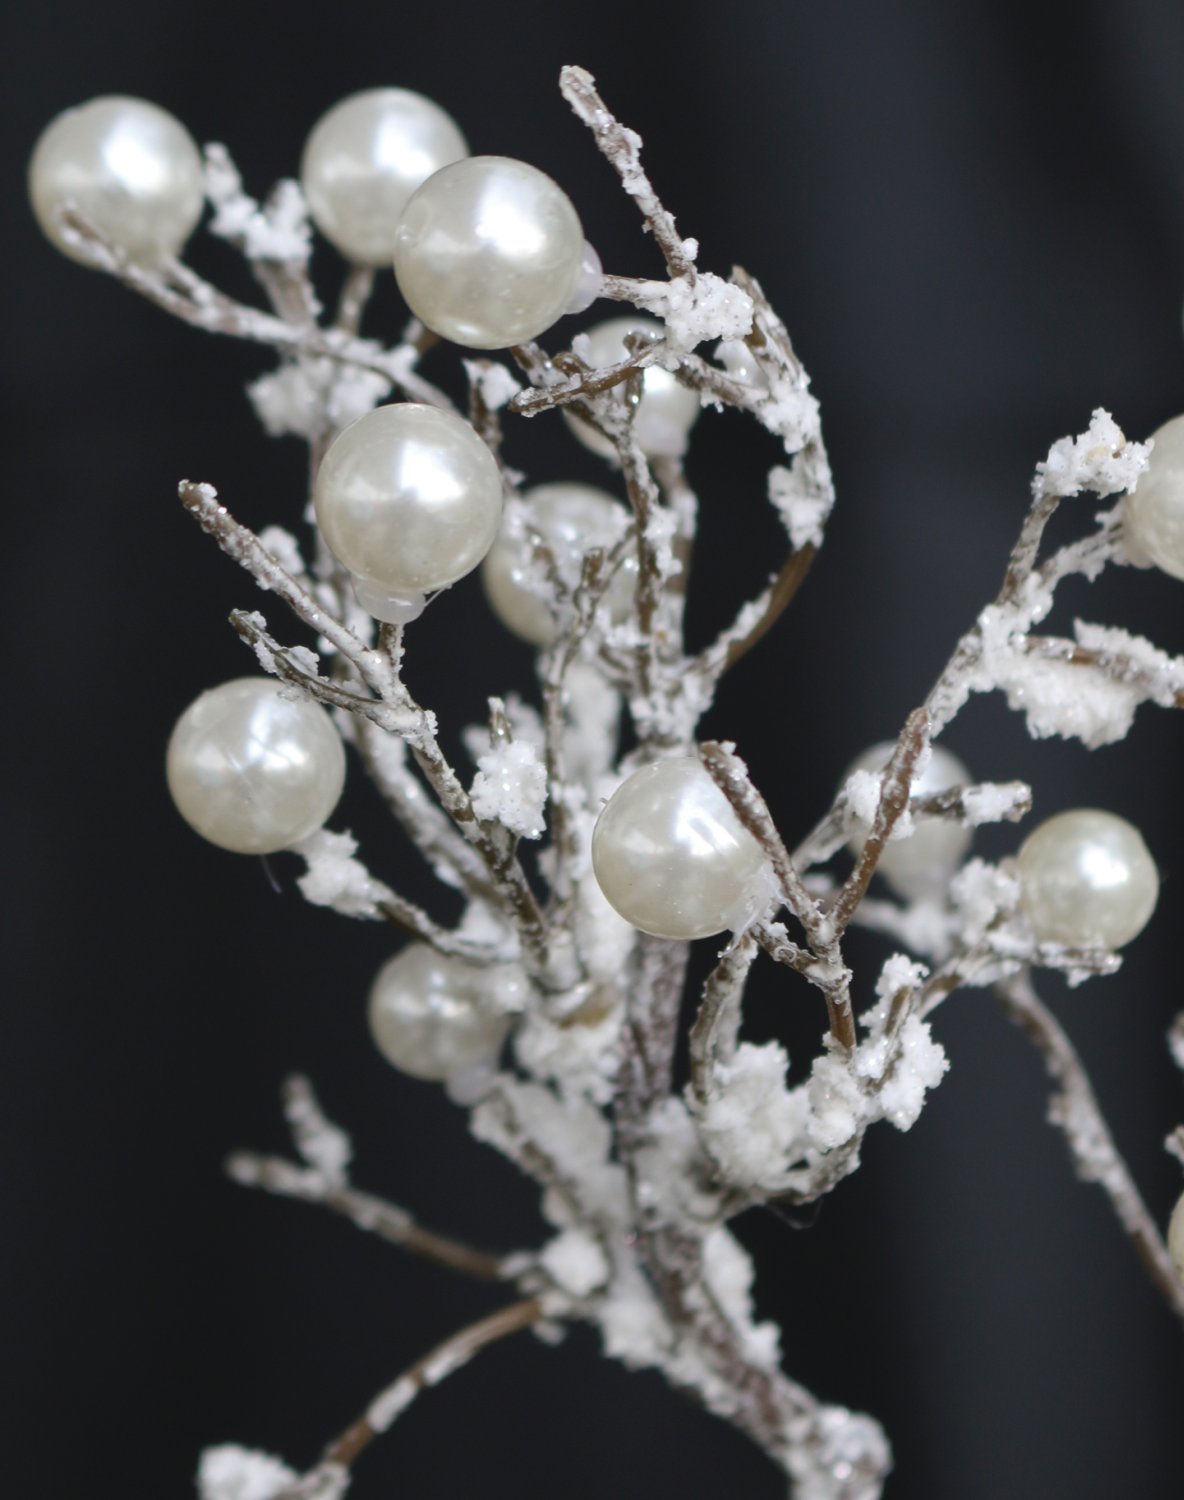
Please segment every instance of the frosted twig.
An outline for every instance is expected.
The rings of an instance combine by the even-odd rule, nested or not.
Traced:
[[[1057,1089],[1050,1103],[1049,1120],[1062,1131],[1079,1178],[1101,1185],[1155,1287],[1178,1317],[1184,1320],[1184,1286],[1177,1280],[1165,1242],[1113,1140],[1079,1055],[1059,1023],[1038,997],[1026,970],[999,982],[996,989],[1007,1011],[1039,1049]]]
[[[207,332],[266,346],[288,354],[325,358],[383,376],[414,401],[453,410],[451,399],[414,371],[418,351],[405,344],[389,350],[336,329],[323,330],[305,322],[295,322],[236,301],[175,260],[164,259],[158,266],[146,267],[134,261],[73,210],[67,208],[61,215],[64,237],[86,256],[88,264],[117,278],[122,284],[180,320]]]
[[[822,992],[827,1005],[831,1033],[838,1045],[848,1053],[855,1047],[856,1033],[850,994],[850,974],[843,962],[836,929],[832,921],[823,915],[802,882],[761,795],[748,778],[746,766],[729,745],[707,741],[698,747],[699,756],[708,772],[727,797],[743,826],[756,838],[770,862],[784,901],[802,926],[815,961],[802,971]]]
[[[421,1226],[403,1208],[353,1187],[332,1184],[316,1173],[280,1158],[242,1151],[234,1153],[225,1164],[228,1175],[240,1185],[259,1188],[274,1195],[321,1206],[348,1219],[357,1227],[425,1259],[429,1259],[481,1279],[502,1279],[504,1259],[475,1249]]]
[[[480,1279],[503,1280],[511,1263],[521,1268],[522,1256],[500,1257],[422,1227],[405,1209],[352,1187],[347,1178],[351,1147],[348,1135],[325,1117],[307,1079],[297,1076],[286,1080],[283,1091],[285,1112],[295,1145],[307,1165],[301,1166],[281,1158],[243,1151],[235,1152],[226,1163],[227,1174],[240,1185],[256,1187],[282,1197],[323,1206],[353,1222],[359,1228],[426,1259],[430,1259]]]
[[[908,719],[881,778],[879,798],[872,826],[855,866],[839,893],[833,908],[833,919],[838,935],[843,932],[863,897],[889,837],[910,802],[910,789],[917,763],[929,744],[928,717],[925,709],[917,709]]]
[[[747,932],[726,950],[705,982],[699,1008],[690,1033],[689,1046],[691,1088],[698,1103],[703,1106],[707,1102],[712,1068],[717,1058],[727,1061],[733,1052],[740,1019],[740,1005],[747,976],[758,951],[757,937]]]
[[[373,1399],[364,1414],[329,1444],[319,1465],[304,1481],[313,1480],[322,1473],[335,1478],[347,1470],[375,1438],[386,1432],[423,1390],[435,1386],[469,1362],[482,1348],[538,1322],[544,1313],[538,1298],[528,1298],[510,1305],[463,1328],[419,1359]],[[300,1500],[304,1492],[299,1485],[280,1491],[272,1500]]]
[[[406,701],[398,683],[392,680],[388,664],[380,653],[368,647],[349,629],[327,613],[316,598],[283,569],[250,529],[238,522],[220,502],[213,485],[182,480],[177,489],[183,505],[227,555],[244,567],[264,590],[273,592],[309,627],[324,637],[384,701]]]
[[[694,248],[678,235],[673,216],[663,207],[642,167],[640,158],[641,140],[635,132],[625,127],[611,114],[597,90],[593,76],[582,67],[567,66],[560,71],[560,88],[563,96],[576,114],[592,131],[598,147],[616,171],[627,194],[633,198],[665,259],[671,277],[694,278]]]

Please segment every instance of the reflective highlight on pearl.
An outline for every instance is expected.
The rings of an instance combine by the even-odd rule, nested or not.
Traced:
[[[701,410],[698,394],[679,383],[673,374],[655,365],[643,370],[642,395],[634,421],[634,434],[643,452],[649,457],[680,456],[685,452],[689,433]],[[597,368],[614,365],[627,357],[626,337],[633,331],[661,335],[664,328],[653,320],[635,316],[608,320],[586,331],[590,363]],[[615,454],[615,447],[588,423],[564,407],[561,412],[569,428],[585,447],[599,456],[609,458]]]
[[[316,515],[327,545],[358,582],[360,603],[378,596],[396,596],[402,600],[448,586],[475,568],[493,543],[501,519],[502,487],[498,467],[488,448],[468,424],[450,412],[411,402],[379,407],[346,428],[329,447],[317,474],[314,496]]]
[[[197,224],[203,205],[202,162],[198,147],[184,127],[171,114],[149,102],[128,96],[103,96],[56,116],[38,139],[29,165],[28,184],[32,207],[42,230],[58,249],[77,261],[85,258],[64,240],[55,216],[71,201],[79,213],[132,258],[145,263],[178,253]]]
[[[594,548],[610,549],[623,535],[631,518],[623,505],[601,489],[573,482],[542,485],[527,492],[518,503],[507,506],[499,534],[483,563],[482,578],[490,604],[504,625],[523,639],[538,646],[549,646],[556,637],[556,622],[543,596],[530,586],[533,580],[544,580],[542,565],[534,562],[532,536],[536,532],[553,556],[555,571],[570,591],[578,585],[585,553]],[[620,624],[632,612],[638,569],[636,554],[629,555],[615,574],[605,594],[609,619]]]
[[[269,854],[293,845],[319,829],[331,814],[344,788],[345,750],[328,714],[315,703],[287,698],[279,682],[261,677],[231,680],[202,694],[180,717],[169,742],[166,765],[169,790],[182,817],[207,840],[234,853]]]
[[[566,310],[579,283],[585,243],[578,216],[566,194],[550,177],[528,164],[505,157],[479,156],[456,162],[431,176],[409,201],[398,228],[394,258],[395,276],[408,306],[432,331],[465,347],[493,350],[534,338],[548,329]]]
[[[741,927],[754,913],[768,880],[767,865],[759,845],[741,825],[729,803],[696,758],[682,757],[655,762],[630,776],[606,804],[595,826],[592,842],[593,871],[605,897],[623,918],[647,933],[663,938],[687,940]]]
[[[1138,830],[1122,818],[1103,810],[1081,809],[1064,812],[1042,823],[1022,845],[1018,857],[1022,904],[1037,940],[1081,947],[1119,948],[1133,939],[1149,921],[1157,902],[1159,883],[1155,864]]]
[[[1175,578],[1184,579],[1184,418],[1182,414],[1162,426],[1153,434],[1154,446],[1147,468],[1139,478],[1135,490],[1127,495],[1125,502],[1126,525],[1139,549],[1158,567]]]
[[[485,970],[439,954],[425,944],[415,942],[406,947],[380,970],[370,992],[368,1018],[372,1036],[380,1052],[393,1066],[415,1078],[440,1082],[479,1070],[493,1069],[510,1025],[504,1002],[526,983],[513,969]]]
[[[876,870],[898,894],[909,900],[938,893],[963,860],[972,843],[972,830],[949,818],[914,819],[914,830],[908,838],[890,840],[884,847]],[[941,745],[934,745],[925,769],[912,782],[911,796],[927,797],[954,787],[970,785],[973,778],[961,760]],[[857,771],[882,772],[896,747],[890,740],[868,748],[847,770],[844,781]],[[858,855],[872,829],[870,824],[858,819],[853,820],[849,848]]]
[[[302,158],[301,181],[312,218],[318,229],[342,254],[358,265],[384,266],[392,259],[399,220],[411,195],[437,170],[468,155],[466,141],[450,116],[430,99],[404,88],[383,88],[358,92],[339,102],[321,117],[309,135]]]

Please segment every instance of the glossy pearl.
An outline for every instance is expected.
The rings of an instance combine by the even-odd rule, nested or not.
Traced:
[[[490,988],[505,979],[495,971],[480,969],[440,954],[418,941],[405,948],[379,971],[370,993],[368,1016],[372,1036],[380,1052],[392,1065],[411,1076],[429,1081],[442,1081],[495,1064],[510,1024],[504,1010],[490,1004]],[[515,973],[509,977],[523,983]]]
[[[609,494],[594,487],[576,483],[554,483],[529,490],[515,507],[508,507],[497,538],[484,561],[481,575],[490,604],[503,623],[522,639],[539,646],[551,645],[556,636],[556,622],[543,596],[532,588],[532,581],[541,576],[541,567],[534,563],[531,533],[537,533],[553,556],[556,573],[572,591],[579,582],[584,554],[592,548],[610,549],[623,534],[629,522],[629,512]],[[629,555],[614,575],[605,596],[611,622],[620,624],[632,612],[638,568],[636,555]]]
[[[876,869],[897,893],[909,900],[939,891],[962,862],[972,842],[972,831],[956,821],[942,818],[915,819],[912,835],[886,843]],[[934,745],[924,771],[912,783],[911,796],[927,797],[957,786],[971,785],[972,777],[962,761],[941,745]],[[882,772],[895,748],[895,742],[883,742],[868,749],[847,769],[844,781],[856,771]],[[848,847],[858,855],[871,831],[871,824],[855,819]]]
[[[1184,416],[1179,416],[1160,427],[1153,435],[1154,445],[1147,468],[1139,478],[1135,490],[1126,496],[1125,507],[1126,524],[1137,546],[1157,566],[1175,578],[1184,579]]]
[[[1168,1248],[1177,1279],[1184,1285],[1184,1195],[1177,1202],[1170,1219],[1167,1237]]]
[[[634,434],[641,449],[648,457],[679,456],[685,452],[689,433],[701,410],[698,394],[679,383],[674,375],[655,364],[643,372],[641,398],[634,421]],[[586,331],[590,363],[595,369],[617,364],[628,356],[625,338],[634,331],[662,335],[663,329],[659,323],[639,316],[611,319]],[[590,450],[599,456],[608,458],[615,455],[615,447],[588,423],[564,407],[563,417],[572,433]]]
[[[466,156],[468,146],[453,119],[434,102],[408,89],[383,88],[358,92],[341,101],[322,116],[309,135],[302,158],[301,181],[312,218],[318,229],[349,261],[366,266],[388,265],[393,255],[398,222],[411,195],[437,170]]]
[[[166,766],[169,790],[182,817],[208,841],[236,853],[267,854],[289,847],[317,831],[331,814],[342,793],[346,762],[341,740],[327,713],[315,703],[285,697],[285,689],[273,679],[246,678],[229,681],[202,694],[180,717],[169,742]]]
[[[585,240],[575,209],[562,189],[548,176],[525,162],[485,155],[456,162],[432,175],[410,199],[398,227],[394,257],[395,276],[409,308],[434,332],[463,346],[482,349],[500,348],[530,340],[547,330],[566,311],[580,280]]]
[[[361,598],[391,596],[405,600],[452,584],[478,565],[496,537],[502,510],[502,482],[495,459],[470,425],[448,411],[412,403],[381,406],[347,427],[328,448],[316,478],[314,500],[317,519],[329,549],[362,584]]]
[[[1149,921],[1157,901],[1159,883],[1155,864],[1138,830],[1121,818],[1103,810],[1081,809],[1061,813],[1038,826],[1019,850],[1018,861],[1022,904],[1037,940],[1077,947],[1119,948],[1133,939]]]
[[[617,789],[600,814],[592,838],[592,866],[603,895],[623,918],[647,933],[663,938],[687,940],[741,927],[749,920],[765,888],[767,865],[759,845],[742,826],[726,799],[696,758],[681,757],[656,762],[633,774]]]
[[[39,137],[30,162],[28,181],[31,203],[42,230],[61,251],[77,261],[86,257],[67,243],[56,220],[57,212],[71,202],[78,212],[133,259],[147,263],[178,254],[201,217],[203,198],[202,159],[196,143],[176,118],[154,104],[129,96],[104,96],[59,114]]]

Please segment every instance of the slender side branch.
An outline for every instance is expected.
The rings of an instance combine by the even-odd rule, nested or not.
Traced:
[[[856,1044],[855,1020],[850,995],[850,972],[844,964],[833,919],[824,915],[802,882],[761,795],[748,779],[746,767],[730,746],[719,742],[705,742],[697,748],[705,768],[726,796],[744,827],[756,838],[770,862],[784,901],[802,925],[814,961],[802,971],[822,991],[827,1005],[831,1033],[838,1045],[848,1053]]]
[[[665,260],[670,276],[694,279],[694,249],[678,235],[673,216],[663,207],[642,167],[640,156],[641,140],[637,133],[622,125],[608,109],[598,91],[593,76],[581,67],[567,66],[560,71],[560,88],[563,96],[576,114],[592,131],[598,148],[617,172],[627,194],[634,199]]]
[[[873,824],[855,867],[841,889],[832,912],[837,932],[841,934],[845,930],[864,895],[890,835],[910,803],[910,789],[917,762],[929,743],[927,711],[923,707],[910,714],[882,777],[880,795]]]
[[[757,936],[748,932],[725,952],[705,982],[700,1005],[690,1033],[689,1048],[691,1089],[700,1106],[707,1102],[713,1064],[721,1057],[725,1060],[735,1049],[735,1040],[739,1025],[742,993],[750,969],[759,949]]]
[[[283,1198],[319,1205],[349,1220],[357,1227],[422,1258],[433,1261],[483,1281],[504,1279],[507,1260],[423,1227],[404,1208],[350,1186],[328,1181],[315,1171],[297,1165],[283,1158],[242,1151],[231,1154],[226,1163],[227,1174],[240,1185],[257,1188]]]
[[[469,1362],[481,1349],[539,1321],[544,1314],[539,1298],[530,1298],[512,1304],[458,1331],[409,1367],[371,1402],[364,1414],[328,1445],[319,1466],[299,1483],[279,1492],[274,1500],[301,1500],[309,1481],[321,1476],[339,1478],[375,1439],[390,1428],[422,1391],[438,1384]]]
[[[1150,1278],[1173,1312],[1184,1322],[1184,1288],[1175,1275],[1166,1244],[1113,1140],[1082,1062],[1069,1037],[1035,992],[1028,970],[1000,982],[996,989],[1010,1017],[1017,1022],[1041,1053],[1058,1090],[1051,1101],[1049,1117],[1065,1137],[1077,1174],[1084,1180],[1100,1184]]]

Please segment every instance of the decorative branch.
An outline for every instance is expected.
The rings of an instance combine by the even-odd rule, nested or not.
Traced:
[[[1008,1013],[1040,1051],[1057,1090],[1050,1104],[1049,1119],[1063,1134],[1079,1178],[1096,1183],[1102,1188],[1154,1286],[1177,1316],[1184,1321],[1184,1287],[1176,1277],[1165,1242],[1112,1138],[1080,1057],[1058,1021],[1039,999],[1026,970],[998,983],[997,991]]]
[[[482,1348],[538,1323],[544,1314],[539,1298],[528,1298],[514,1303],[459,1330],[409,1367],[374,1399],[363,1414],[328,1445],[319,1466],[304,1480],[304,1486],[322,1476],[335,1480],[348,1469],[376,1438],[386,1432],[424,1390],[433,1387],[466,1365]],[[301,1500],[308,1491],[300,1484],[279,1492],[273,1500]]]

